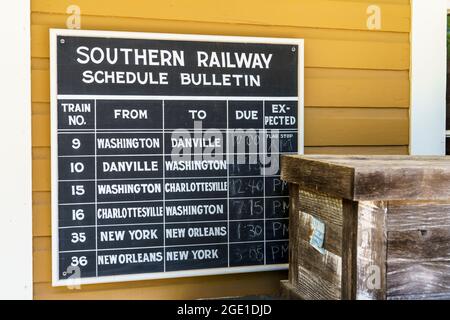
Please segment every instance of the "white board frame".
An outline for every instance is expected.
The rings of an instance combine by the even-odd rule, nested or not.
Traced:
[[[174,278],[198,276],[205,276],[266,271],[286,270],[289,264],[279,264],[258,266],[233,267],[163,272],[105,276],[85,278],[78,279],[75,283],[73,279],[59,280],[59,262],[58,213],[58,180],[57,163],[58,155],[57,132],[57,101],[58,97],[57,84],[57,45],[56,40],[58,36],[96,37],[130,39],[161,40],[212,42],[256,43],[265,44],[277,44],[298,45],[298,129],[299,133],[298,146],[298,154],[304,154],[304,40],[292,38],[275,38],[228,36],[181,34],[147,33],[86,30],[50,29],[50,93],[51,115],[51,151],[52,223],[52,285],[55,286],[92,284],[131,281]]]

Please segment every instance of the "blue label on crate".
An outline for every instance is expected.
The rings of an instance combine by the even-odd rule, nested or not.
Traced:
[[[311,222],[311,226],[313,231],[310,240],[310,244],[317,250],[322,254],[326,253],[324,248],[323,248],[325,232],[325,224],[320,220],[314,217],[310,217],[312,218]]]

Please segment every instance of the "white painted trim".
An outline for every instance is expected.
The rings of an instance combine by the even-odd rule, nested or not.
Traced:
[[[30,22],[30,1],[10,1],[0,13],[0,39],[2,39],[2,49],[0,53],[0,80],[1,94],[0,145],[3,151],[0,163],[2,170],[0,188],[0,250],[1,254],[0,273],[0,299],[32,299],[32,200],[31,185],[32,181],[31,130],[31,119]]]
[[[446,19],[448,0],[412,0],[411,5],[411,97],[410,120],[410,155],[445,155],[445,139],[446,133],[445,129],[446,107],[446,43],[447,23]]]

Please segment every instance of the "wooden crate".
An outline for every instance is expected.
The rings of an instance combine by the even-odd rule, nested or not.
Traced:
[[[364,156],[285,156],[282,160],[282,178],[290,184],[290,245],[289,280],[281,284],[285,297],[305,299],[425,299],[450,298],[450,157]]]

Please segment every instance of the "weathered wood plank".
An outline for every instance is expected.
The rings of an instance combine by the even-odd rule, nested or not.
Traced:
[[[345,300],[354,300],[356,297],[356,292],[357,266],[356,262],[357,246],[358,209],[358,203],[345,199],[343,202],[343,218],[342,241],[342,269],[341,292],[341,298]]]
[[[291,254],[289,278],[290,284],[294,286],[301,296],[307,299],[340,299],[341,294],[342,262],[340,255],[342,250],[342,200],[328,197],[323,194],[318,194],[301,189],[297,184],[290,184],[291,199],[290,216],[290,242]],[[309,243],[312,232],[312,221],[313,217],[325,223],[325,236],[323,248],[323,252],[320,252]]]
[[[299,210],[308,214],[312,215],[326,223],[334,224],[339,227],[342,227],[342,222],[343,208],[342,199],[330,196],[326,194],[318,192],[314,192],[302,189],[300,189],[298,194],[299,200]]]
[[[389,296],[387,300],[450,300],[450,293],[444,293],[442,294],[419,294],[403,295]]]
[[[281,178],[286,181],[298,184],[303,189],[307,189],[329,194],[336,197],[349,198],[353,197],[353,172],[352,168],[339,166],[324,162],[317,161],[311,158],[296,156],[283,156],[281,162]],[[329,182],[333,180],[333,184]]]
[[[356,284],[357,288],[356,297],[359,300],[375,300],[386,299],[386,247],[387,243],[386,224],[386,217],[387,203],[378,201],[374,202],[359,202],[358,209],[358,227],[357,250],[357,275]]]
[[[362,157],[354,157],[328,158],[327,161],[335,164],[353,168],[355,170],[354,177],[354,200],[441,200],[450,198],[450,157],[424,157],[380,156]]]
[[[299,204],[298,205],[299,196],[298,198],[299,189],[298,185],[294,184],[289,184],[290,201],[289,208],[289,283],[298,283],[298,264],[299,256],[298,243],[299,235],[298,237],[299,227],[299,214],[298,216]]]
[[[387,225],[387,230],[390,231],[425,230],[432,228],[450,227],[450,200],[445,201],[390,201],[388,206]]]
[[[341,298],[341,293],[340,286],[336,286],[336,284],[329,281],[313,272],[299,266],[299,277],[298,290],[300,294],[304,299],[309,300],[336,300]]]
[[[398,262],[394,263],[390,262],[388,265],[387,280],[387,293],[388,297],[410,295],[424,295],[445,294],[450,295],[450,277],[447,275],[450,274],[450,260],[442,261],[410,261],[404,262]]]
[[[305,276],[301,274],[304,270],[308,270],[308,274],[314,274],[314,276],[326,281],[326,283],[340,290],[341,286],[342,266],[342,258],[326,250],[322,254],[317,250],[308,242],[300,239],[299,241],[298,280],[297,284],[301,287],[301,278]],[[320,290],[319,286],[316,290]]]
[[[441,200],[450,198],[450,162],[439,164],[430,161],[427,168],[422,167],[418,168],[411,167],[405,162],[402,167],[394,168],[379,167],[378,170],[363,168],[358,169],[355,173],[355,190],[354,197],[358,200],[375,200],[379,199],[384,200]]]
[[[392,231],[388,232],[388,264],[399,262],[407,262],[413,264],[417,261],[450,259],[450,228],[434,228],[432,229],[428,229],[401,231]]]
[[[447,227],[439,228],[399,231],[392,231],[388,232],[388,250],[387,261],[388,265],[387,282],[388,295],[446,294],[450,294],[450,278],[448,275],[450,271],[450,229]]]

